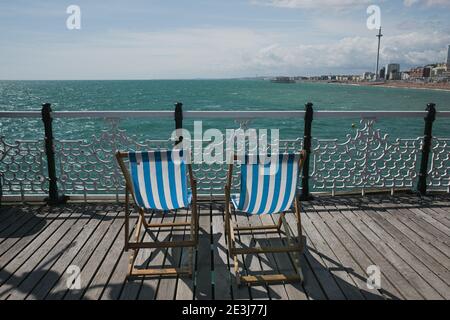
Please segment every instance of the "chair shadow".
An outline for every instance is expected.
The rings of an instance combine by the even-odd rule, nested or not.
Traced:
[[[448,205],[450,198],[450,194],[433,194],[426,197],[420,197],[414,194],[406,192],[395,194],[394,195],[380,194],[367,195],[363,197],[356,195],[345,195],[334,197],[318,198],[310,202],[303,202],[302,204],[307,208],[314,204],[317,204],[323,206],[337,206],[339,211],[366,210],[376,210],[381,212],[390,210],[407,209],[434,208],[449,209],[450,205]],[[314,208],[314,211],[321,212],[325,212],[330,209],[326,209]],[[437,203],[440,201],[446,202],[447,204]]]
[[[323,294],[318,295],[316,290],[304,290],[309,288],[309,284],[306,275],[312,273],[305,269],[305,264],[319,266],[320,269],[314,269],[315,274],[325,272],[332,273],[332,277],[342,292],[350,292],[359,291],[365,299],[384,299],[379,294],[375,294],[369,290],[364,288],[358,287],[334,274],[335,271],[343,271],[362,282],[366,283],[367,279],[366,275],[362,275],[358,273],[352,268],[344,265],[309,246],[305,245],[304,251],[301,257],[301,267],[305,282],[300,286],[300,290],[306,294],[312,300],[323,299]],[[244,259],[244,266],[251,266],[253,259],[257,259],[256,263],[267,266],[272,269],[268,272],[264,271],[256,272],[249,271],[250,274],[266,274],[282,272],[295,273],[293,258],[287,253],[281,253],[289,259],[270,259],[265,255],[246,255]],[[270,233],[268,233],[269,236],[262,239],[251,236],[250,247],[273,246],[279,246],[280,238],[278,232],[274,238],[270,238]],[[394,294],[382,288],[377,291],[388,299],[392,299],[396,300],[400,298]],[[331,267],[324,266],[322,262],[318,261],[311,253],[314,253],[322,259],[327,261]],[[272,299],[280,299],[281,297],[268,287],[269,292]],[[245,213],[235,212],[236,215],[241,215],[248,217]],[[217,208],[224,209],[223,204],[217,204]],[[354,204],[353,200],[346,199],[346,202]],[[224,248],[214,248],[217,250],[228,250]],[[306,245],[306,237],[303,237],[303,241]],[[259,292],[264,295],[264,289]],[[284,265],[285,260],[290,262]],[[382,196],[379,201],[383,201]],[[283,240],[286,244],[287,239]],[[276,253],[275,255],[279,255],[280,253]]]
[[[401,299],[383,288],[378,290],[379,294],[375,294],[368,289],[358,286],[343,279],[334,272],[339,271],[343,271],[366,284],[367,277],[355,271],[352,267],[346,266],[332,258],[318,251],[310,246],[306,245],[303,253],[300,259],[300,264],[304,278],[304,283],[297,287],[311,299],[315,300],[322,299],[324,292],[317,291],[317,288],[312,288],[310,280],[319,281],[316,279],[308,279],[308,277],[323,273],[327,273],[331,274],[330,280],[332,278],[343,293],[359,291],[363,299],[374,300],[382,300],[383,298],[380,294],[384,296],[388,299]],[[259,262],[271,268],[270,272],[254,272],[251,274],[271,274],[279,272],[289,274],[295,274],[294,262],[291,256],[286,253],[276,253],[276,255],[285,255],[288,259],[276,259],[277,266],[265,256],[261,255],[247,255],[245,259],[245,265],[251,265],[253,259],[259,259]],[[257,239],[253,239],[249,247],[272,246],[279,246],[279,239],[267,239],[261,240]],[[270,290],[271,298],[276,299],[282,298]],[[316,255],[328,263],[326,267],[323,262],[316,259]],[[313,273],[311,267],[309,266],[314,266]],[[310,270],[306,270],[306,268],[311,268]]]
[[[38,216],[32,212],[16,207],[10,208],[13,212],[9,214],[13,215],[17,215],[17,219],[11,215],[7,218],[0,220],[0,239],[16,239],[36,234],[40,232],[46,225],[47,221],[45,218]],[[18,219],[21,219],[22,223],[13,224]]]

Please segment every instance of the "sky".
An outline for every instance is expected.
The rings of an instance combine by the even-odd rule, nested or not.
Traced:
[[[377,5],[380,9],[383,34],[380,64],[400,63],[403,70],[416,66],[445,61],[450,40],[450,0],[197,0],[70,0],[33,1],[29,0],[2,0],[0,4],[0,80],[116,79],[174,79],[227,78],[284,75],[359,74],[365,71],[376,71],[377,30],[367,28],[368,6]],[[66,9],[71,5],[77,5],[81,11],[80,29],[67,29],[67,20],[73,21]]]

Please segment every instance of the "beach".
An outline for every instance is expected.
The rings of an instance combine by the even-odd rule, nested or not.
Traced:
[[[435,90],[446,91],[450,91],[450,83],[427,83],[413,82],[397,81],[375,82],[367,82],[369,81],[361,82],[353,82],[347,81],[349,82],[334,82],[340,84],[344,84],[360,86],[375,86],[389,88],[397,88],[416,89]]]

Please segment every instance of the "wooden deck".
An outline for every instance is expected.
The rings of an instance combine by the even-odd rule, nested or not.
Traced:
[[[304,202],[302,216],[307,245],[303,258],[303,270],[306,280],[304,284],[282,284],[239,288],[235,285],[232,264],[228,257],[223,225],[223,203],[202,203],[201,208],[199,245],[196,255],[195,274],[193,278],[150,278],[125,280],[128,255],[123,252],[123,206],[116,204],[72,204],[55,208],[39,205],[1,206],[0,211],[0,299],[300,299],[450,299],[450,195],[445,195],[424,199],[411,195],[391,197],[378,195],[364,197],[322,197],[310,202]],[[291,258],[286,254],[247,256],[244,260],[246,268],[261,273],[292,269]],[[179,265],[185,262],[187,255],[179,249],[144,251],[136,259],[139,265]],[[261,234],[250,235],[240,234],[239,241],[244,245],[277,245],[285,240],[279,233],[267,235]],[[381,289],[368,289],[366,268],[371,265],[378,265],[381,271]],[[184,238],[184,229],[145,233],[145,238],[180,239]],[[80,267],[81,290],[68,290],[68,283],[71,274],[67,272],[69,266]],[[163,216],[158,214],[150,215],[152,221],[181,221],[187,218],[186,211]],[[265,223],[273,217],[251,217],[251,224]],[[288,214],[288,220],[293,226],[293,216]],[[248,220],[241,215],[238,220]]]

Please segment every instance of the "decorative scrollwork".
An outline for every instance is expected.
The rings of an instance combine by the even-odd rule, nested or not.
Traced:
[[[55,148],[59,172],[59,182],[61,190],[66,193],[108,193],[122,193],[124,189],[124,181],[115,159],[115,152],[119,150],[143,150],[153,148],[166,148],[174,143],[167,140],[146,140],[142,143],[137,142],[136,136],[128,136],[125,130],[119,129],[119,123],[118,119],[106,119],[107,127],[102,130],[98,136],[94,135],[89,141],[83,140],[55,140]]]
[[[311,180],[312,190],[318,192],[358,189],[364,190],[374,188],[415,188],[419,171],[418,164],[424,138],[390,140],[388,134],[383,134],[375,128],[376,119],[362,119],[360,128],[352,135],[347,135],[344,142],[337,139],[313,139],[311,161]],[[113,155],[116,150],[143,150],[174,147],[174,140],[144,140],[128,135],[126,130],[120,129],[118,119],[106,119],[106,125],[99,133],[87,139],[75,140],[55,140],[55,147],[58,183],[60,190],[67,194],[122,194],[124,189],[124,180]],[[43,140],[7,140],[0,136],[0,172],[3,177],[3,194],[40,194],[48,192],[48,175]],[[450,191],[450,138],[433,138],[428,183],[429,188]],[[198,182],[199,194],[222,194],[227,176],[227,163],[198,164],[193,162],[193,170]],[[222,141],[194,141],[193,157],[206,150],[207,146],[225,151],[225,136]],[[303,138],[288,140],[279,140],[279,152],[297,152],[303,148]],[[233,186],[239,188],[239,165],[235,165],[233,179]],[[246,128],[249,123],[236,121],[241,128]],[[268,152],[272,151],[271,141],[267,143]]]
[[[432,148],[431,165],[428,174],[428,185],[433,188],[447,190],[447,192],[450,192],[450,138],[433,138],[432,143]]]
[[[0,171],[3,177],[2,180],[3,185],[1,186],[4,194],[26,194],[24,193],[41,194],[48,191],[47,168],[45,157],[44,144],[42,140],[18,140],[7,142],[4,136],[0,136]]]
[[[417,176],[416,165],[422,139],[396,139],[393,143],[389,143],[387,134],[382,135],[378,129],[374,129],[375,119],[361,119],[361,129],[357,129],[355,136],[347,135],[347,140],[341,143],[336,139],[327,140],[313,139],[313,171],[311,176],[313,181],[313,190],[318,191],[333,191],[341,189],[346,190],[354,188],[366,189],[371,188],[389,188],[412,187]]]

